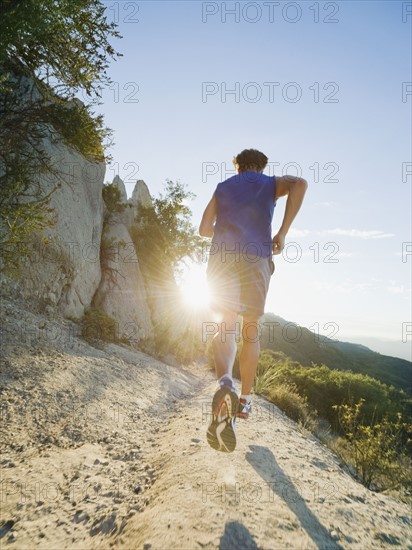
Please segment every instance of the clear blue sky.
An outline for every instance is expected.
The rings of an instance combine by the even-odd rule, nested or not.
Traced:
[[[323,327],[328,321],[338,327],[334,336],[341,340],[369,337],[402,341],[402,323],[411,323],[411,276],[412,254],[402,261],[402,243],[411,242],[411,174],[402,176],[402,167],[412,173],[411,159],[411,121],[412,87],[401,83],[412,82],[411,65],[412,4],[394,1],[294,2],[106,1],[107,17],[118,22],[123,39],[114,44],[124,56],[109,67],[115,86],[102,92],[103,105],[99,109],[114,132],[113,165],[108,167],[106,181],[111,181],[117,172],[125,181],[129,196],[137,179],[144,179],[153,195],[160,193],[167,178],[183,182],[198,196],[192,204],[193,222],[197,225],[217,183],[230,175],[232,157],[244,148],[259,148],[270,158],[267,173],[279,175],[299,169],[309,184],[305,202],[289,233],[286,255],[276,258],[276,270],[267,299],[267,310],[309,328],[317,323],[322,334],[332,333]],[[281,222],[285,202],[282,198],[276,206],[273,227],[275,233]],[[408,356],[412,340],[412,333],[399,349],[399,355]],[[238,89],[238,95],[224,92]]]

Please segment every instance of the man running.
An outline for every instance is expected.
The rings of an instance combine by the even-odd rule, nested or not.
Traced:
[[[308,185],[305,179],[291,176],[271,177],[262,174],[268,159],[260,150],[248,149],[243,151],[233,159],[238,174],[219,183],[203,215],[199,229],[200,236],[212,238],[207,269],[208,282],[212,292],[212,306],[220,315],[219,332],[213,337],[213,348],[218,388],[214,396],[212,406],[212,420],[207,433],[208,443],[217,450],[231,453],[236,447],[235,426],[236,417],[247,418],[251,410],[251,392],[259,358],[260,349],[258,320],[263,314],[270,278],[274,270],[272,255],[280,254],[284,248],[286,235],[302,203]],[[232,377],[232,370],[236,355],[236,332],[238,315],[243,317],[242,331],[242,347],[239,359],[241,378],[241,393],[239,401]],[[271,227],[274,209],[278,198],[286,195],[287,199],[283,221],[276,235],[272,238]]]

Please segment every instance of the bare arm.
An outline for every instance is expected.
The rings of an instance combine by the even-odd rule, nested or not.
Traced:
[[[216,220],[216,200],[214,194],[204,212],[202,218],[199,228],[199,234],[202,236],[212,238],[214,233],[214,224]]]
[[[273,254],[280,254],[284,248],[286,235],[302,204],[308,185],[306,179],[290,176],[284,176],[276,179],[276,199],[281,196],[287,195],[287,199],[284,216],[281,226],[278,232],[273,238]]]

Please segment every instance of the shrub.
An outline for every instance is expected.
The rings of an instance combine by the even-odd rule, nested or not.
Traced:
[[[114,183],[109,183],[105,184],[102,190],[102,194],[103,200],[107,208],[109,213],[119,213],[123,212],[128,205],[127,203],[121,203],[121,191]]]
[[[290,418],[296,422],[300,423],[304,427],[310,430],[314,429],[316,423],[315,414],[311,411],[306,398],[301,396],[293,385],[283,384],[282,385],[274,386],[270,388],[267,394],[270,401],[276,405],[281,410]]]
[[[99,308],[88,307],[86,310],[81,320],[81,333],[84,339],[90,342],[96,341],[111,342],[118,342],[117,323],[115,320]]]
[[[364,399],[362,399],[355,404],[344,404],[334,407],[337,411],[341,428],[349,444],[340,443],[337,449],[344,461],[354,467],[356,473],[368,488],[373,484],[380,484],[386,487],[391,484],[404,486],[410,482],[412,472],[411,463],[406,454],[406,448],[409,442],[406,435],[412,433],[412,427],[403,421],[400,412],[394,421],[385,416],[379,421],[373,420],[370,425],[364,425],[363,412]]]
[[[319,436],[349,467],[366,486],[384,489],[397,489],[396,495],[404,498],[398,489],[405,489],[410,495],[412,474],[412,460],[408,453],[412,428],[403,418],[411,419],[407,409],[408,402],[404,393],[386,385],[368,376],[345,371],[333,370],[324,365],[305,367],[291,360],[283,354],[264,350],[261,355],[256,375],[255,392],[264,394],[288,416]],[[329,422],[345,437],[331,436]]]
[[[318,411],[319,415],[329,421],[335,430],[340,430],[340,426],[337,411],[333,406],[351,402],[356,402],[363,398],[365,404],[362,417],[365,424],[371,423],[373,419],[381,419],[385,414],[395,416],[398,411],[405,412],[405,394],[368,376],[348,371],[340,371],[331,369],[324,365],[314,365],[307,367],[291,362],[286,358],[277,361],[266,356],[265,361],[278,375],[278,383],[293,384],[301,395],[307,398],[309,405]]]
[[[281,372],[281,368],[274,368],[273,362],[274,356],[279,359],[278,366],[289,368],[290,364],[289,359],[283,355],[276,355],[272,352],[268,353],[263,353],[259,362],[255,378],[254,387],[255,393],[264,395],[290,418],[310,430],[314,430],[316,423],[316,412],[311,410],[307,398],[302,396],[295,385],[287,382],[280,382]]]
[[[267,365],[261,364],[259,363],[256,373],[254,384],[254,391],[259,394],[268,395],[276,383],[279,376],[279,372]]]

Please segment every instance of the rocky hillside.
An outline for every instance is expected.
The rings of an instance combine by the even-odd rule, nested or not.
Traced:
[[[137,343],[152,336],[155,325],[165,316],[167,305],[165,294],[177,289],[172,273],[160,286],[143,277],[139,255],[130,233],[139,222],[139,208],[153,203],[145,181],[137,180],[131,198],[127,197],[125,185],[117,175],[112,183],[120,190],[121,202],[128,206],[120,213],[109,213],[102,197],[105,174],[105,164],[82,155],[73,147],[68,145],[50,124],[42,142],[42,148],[52,170],[51,173],[37,174],[41,195],[46,197],[55,187],[57,181],[60,185],[51,195],[49,206],[54,210],[55,225],[42,232],[30,234],[30,252],[19,275],[7,276],[3,274],[0,278],[1,295],[23,300],[34,310],[49,314],[58,313],[69,319],[80,320],[88,307],[99,308],[115,320],[118,340],[125,339]],[[21,100],[28,106],[39,98],[39,92],[33,82],[24,77],[22,87],[15,92],[21,94]]]

